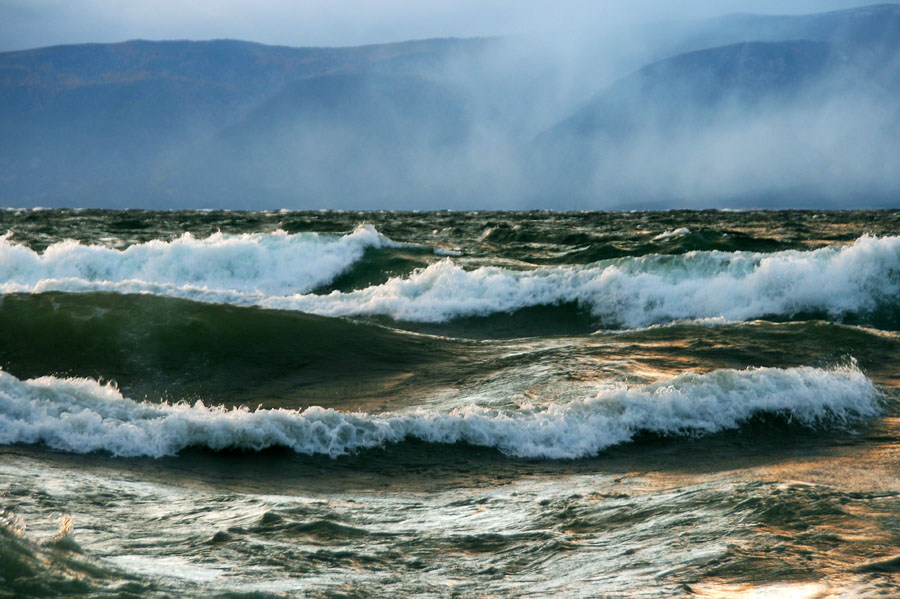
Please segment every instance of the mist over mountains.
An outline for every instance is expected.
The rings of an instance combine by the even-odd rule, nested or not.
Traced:
[[[14,206],[301,208],[560,208],[897,206],[900,187],[900,5],[889,4],[806,16],[733,15],[706,21],[671,25],[664,34],[627,48],[562,52],[554,40],[522,38],[441,39],[347,48],[289,48],[234,41],[133,42],[54,47],[0,54],[0,204]]]

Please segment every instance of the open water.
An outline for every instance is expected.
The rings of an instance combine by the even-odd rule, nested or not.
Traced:
[[[7,210],[0,216],[0,406],[0,597],[894,597],[900,596],[900,212],[638,212],[634,213],[190,212]]]

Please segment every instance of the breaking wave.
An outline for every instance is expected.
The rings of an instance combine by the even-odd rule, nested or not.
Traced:
[[[312,234],[274,234],[214,235],[202,241],[186,235],[172,242],[151,241],[122,251],[70,242],[54,243],[42,255],[4,239],[0,245],[0,292],[109,291],[120,293],[151,293],[200,301],[304,311],[325,316],[379,316],[407,322],[441,323],[460,318],[489,316],[539,306],[577,305],[588,311],[600,326],[638,328],[680,320],[716,318],[735,321],[774,317],[781,319],[807,315],[891,329],[900,327],[900,237],[861,237],[851,244],[808,251],[789,250],[769,253],[704,251],[675,255],[650,255],[602,261],[586,266],[566,266],[516,270],[489,265],[469,270],[449,258],[367,286],[341,286],[327,294],[310,292],[331,280],[359,260],[367,248],[393,244],[370,226],[360,226],[352,233],[336,239]]]
[[[847,246],[825,248],[813,251],[785,251],[772,253],[722,252],[694,252],[679,256],[646,256],[621,259],[588,267],[543,268],[529,271],[513,271],[496,267],[483,267],[469,271],[450,261],[444,260],[403,278],[394,278],[383,284],[356,291],[322,296],[302,295],[264,300],[264,306],[302,310],[330,316],[384,315],[399,320],[433,322],[512,311],[532,306],[576,303],[589,309],[602,325],[634,328],[686,319],[721,318],[738,321],[774,316],[787,317],[807,313],[820,313],[834,319],[850,318],[895,328],[900,322],[900,237],[875,238],[866,236]]]
[[[168,456],[187,448],[260,450],[283,446],[302,454],[341,455],[411,439],[440,444],[464,443],[495,448],[509,456],[556,459],[572,459],[590,456],[612,446],[633,440],[637,435],[690,436],[713,434],[737,428],[759,416],[772,415],[810,428],[846,427],[880,414],[879,391],[854,364],[826,370],[808,367],[786,369],[760,368],[741,370],[722,369],[704,374],[689,373],[649,385],[609,388],[590,398],[571,402],[521,406],[515,410],[496,410],[475,405],[443,412],[428,410],[374,414],[341,412],[314,406],[303,411],[210,407],[200,403],[157,404],[126,399],[115,387],[87,379],[38,378],[24,381],[0,371],[0,444],[43,444],[55,449],[81,453],[104,451],[117,456]]]
[[[370,225],[360,225],[351,233],[340,237],[313,233],[290,234],[280,231],[272,233],[216,234],[200,239],[187,232],[173,241],[155,240],[131,246],[123,250],[97,245],[86,245],[71,240],[54,243],[41,253],[10,241],[10,233],[0,238],[0,291],[6,293],[54,290],[71,291],[100,290],[123,292],[146,292],[185,297],[233,293],[238,298],[248,296],[260,297],[308,292],[331,281],[363,257],[366,249],[399,246],[382,235]],[[228,301],[226,294],[219,301]]]

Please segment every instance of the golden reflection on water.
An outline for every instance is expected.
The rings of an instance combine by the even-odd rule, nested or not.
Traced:
[[[829,584],[809,583],[798,584],[786,583],[761,586],[757,586],[746,584],[742,585],[718,584],[700,585],[690,588],[696,596],[720,599],[815,599],[833,597]]]

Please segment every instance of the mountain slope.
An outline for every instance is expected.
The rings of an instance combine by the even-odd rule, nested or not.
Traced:
[[[898,49],[897,35],[900,24],[900,4],[880,4],[849,9],[804,15],[774,15],[732,14],[694,24],[680,34],[681,38],[674,46],[673,53],[679,53],[696,49],[720,46],[749,41],[769,42],[801,39],[869,47],[883,53]]]
[[[457,153],[466,142],[470,120],[464,99],[438,83],[410,75],[348,74],[317,77],[292,82],[241,120],[213,137],[190,158],[182,160],[176,176],[187,185],[201,179],[197,195],[212,192],[220,199],[253,204],[255,193],[284,205],[300,202],[311,203],[322,197],[342,197],[358,206],[400,197],[412,190],[438,184],[432,165]]]
[[[697,126],[696,118],[709,120],[722,108],[754,108],[767,101],[787,101],[812,83],[822,78],[832,59],[830,45],[820,42],[799,41],[774,43],[745,43],[687,53],[649,66],[618,82],[576,113],[555,127],[550,137],[572,136],[586,138],[602,135],[606,137],[620,137],[633,134],[635,129],[649,126],[670,129],[685,125]]]
[[[285,99],[293,93],[299,111],[327,102],[333,104],[333,120],[359,121],[359,114],[340,115],[341,107],[353,110],[354,99],[340,100],[327,85],[302,83],[341,76],[353,78],[371,72],[415,72],[417,64],[438,64],[462,52],[476,57],[491,41],[447,39],[349,48],[288,48],[233,41],[193,42],[134,42],[58,47],[0,54],[0,166],[0,202],[107,205],[126,204],[135,199],[145,201],[172,193],[178,196],[177,186],[185,182],[173,177],[187,166],[173,163],[210,148],[210,141],[226,141],[234,136],[223,132],[257,121],[274,121],[286,114]],[[260,113],[267,108],[274,111],[267,117]]]

